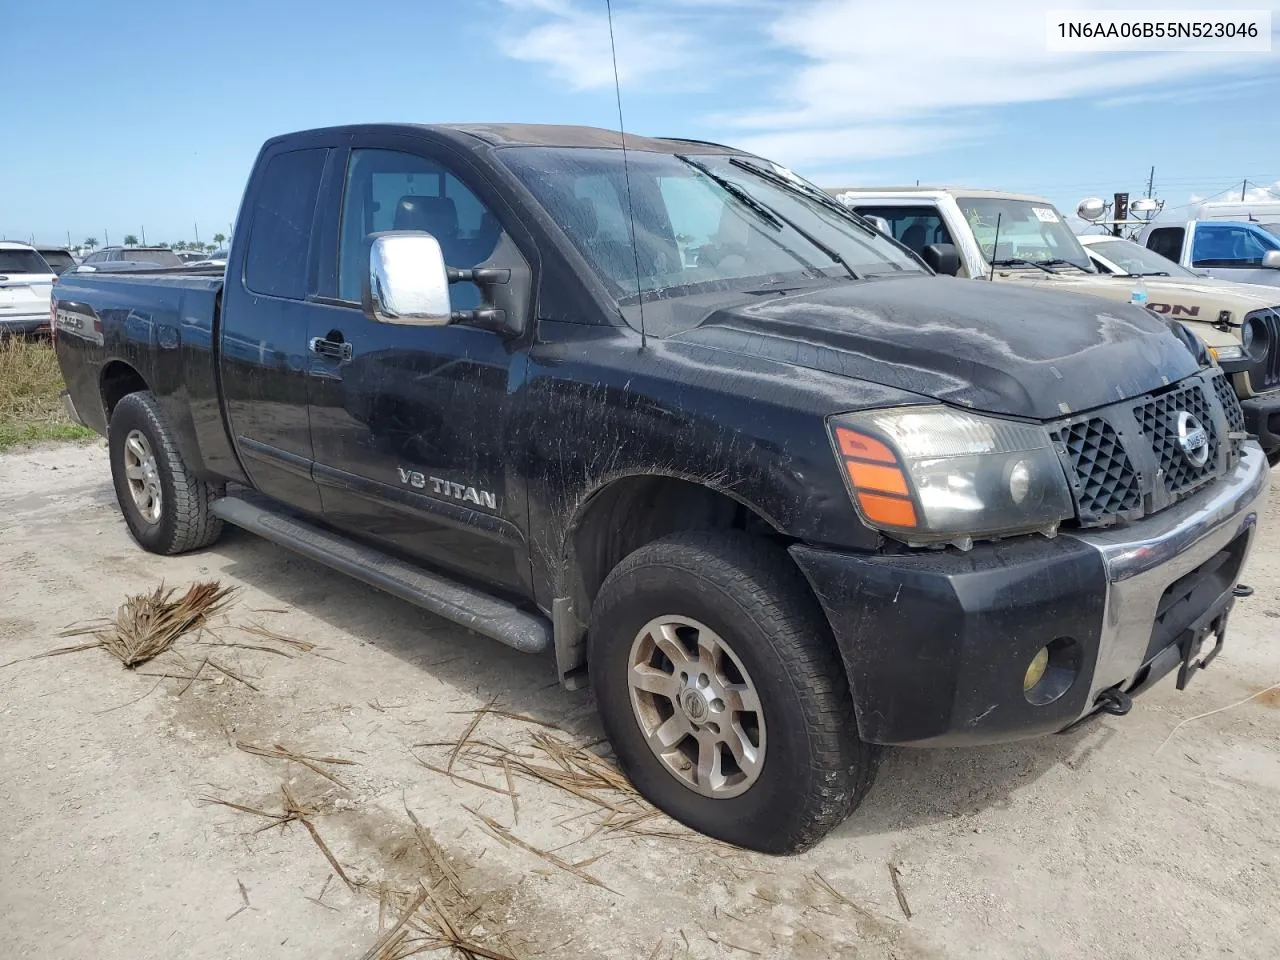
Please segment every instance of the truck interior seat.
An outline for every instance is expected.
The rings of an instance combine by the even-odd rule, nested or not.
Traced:
[[[419,230],[432,234],[439,242],[447,264],[451,266],[471,266],[466,262],[466,254],[461,248],[458,216],[455,203],[451,198],[409,195],[401,197],[397,205],[393,221],[393,230]]]
[[[905,229],[902,235],[901,242],[906,246],[918,254],[922,253],[923,249],[926,244],[926,229],[921,223],[915,222]]]

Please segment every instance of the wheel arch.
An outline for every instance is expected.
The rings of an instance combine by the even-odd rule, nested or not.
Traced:
[[[614,477],[596,487],[576,508],[566,529],[560,566],[560,583],[552,608],[557,666],[562,682],[572,688],[578,686],[587,660],[585,637],[595,597],[608,574],[622,559],[640,547],[674,533],[691,530],[712,529],[738,529],[785,544],[791,542],[781,522],[754,503],[705,478],[648,472]]]
[[[150,386],[138,370],[126,361],[114,358],[104,366],[99,377],[99,392],[103,405],[106,421],[110,422],[111,415],[119,401],[125,396],[131,393],[148,390]]]

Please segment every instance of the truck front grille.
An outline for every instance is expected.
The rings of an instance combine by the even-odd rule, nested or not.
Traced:
[[[1239,456],[1239,442],[1227,440],[1229,432],[1244,432],[1244,417],[1229,381],[1220,370],[1205,371],[1169,388],[1052,425],[1051,434],[1071,484],[1079,527],[1103,526],[1156,513],[1233,469]],[[1178,443],[1178,416],[1185,411],[1197,420],[1207,432],[1209,452],[1205,463],[1198,467]]]
[[[1233,433],[1243,433],[1247,432],[1246,424],[1242,408],[1228,377],[1224,375],[1219,375],[1214,377],[1214,387],[1225,414],[1228,430]]]
[[[1077,479],[1076,500],[1081,519],[1095,520],[1137,509],[1141,501],[1136,475],[1131,462],[1113,427],[1104,418],[1096,417],[1072,424],[1059,434],[1059,441],[1064,444]]]
[[[1208,396],[1198,382],[1148,401],[1132,408],[1140,430],[1156,454],[1165,488],[1172,494],[1181,494],[1213,478],[1217,465],[1218,431],[1215,430]],[[1209,456],[1202,466],[1196,467],[1179,447],[1177,433],[1177,416],[1184,411],[1191,414],[1205,429],[1209,436]]]

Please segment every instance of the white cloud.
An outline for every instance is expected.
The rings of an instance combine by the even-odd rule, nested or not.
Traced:
[[[986,136],[996,107],[1086,98],[1107,106],[1196,94],[1209,81],[1222,85],[1224,94],[1261,82],[1259,74],[1277,75],[1275,54],[1169,53],[1051,53],[1046,50],[1046,10],[1051,5],[1018,0],[917,0],[907,5],[879,0],[795,0],[789,3],[750,3],[729,21],[727,0],[645,0],[645,5],[614,12],[620,71],[625,79],[655,85],[674,73],[685,85],[715,81],[726,43],[748,44],[747,68],[785,70],[776,81],[756,83],[757,101],[732,112],[708,112],[709,132],[794,165],[825,165],[864,158],[917,155]],[[613,81],[602,2],[579,0],[503,0],[527,27],[530,16],[539,22],[502,42],[508,55],[545,64],[551,72],[577,89],[610,86]],[[1125,7],[1204,8],[1204,0],[1125,0]],[[1103,0],[1055,0],[1054,8],[1115,9]],[[740,74],[727,83],[745,86]]]
[[[515,27],[499,40],[500,50],[514,59],[544,64],[552,75],[578,91],[613,86],[614,76],[608,21],[601,2],[588,9],[576,6],[567,0],[502,0],[517,16]],[[686,62],[691,38],[686,32],[666,26],[663,18],[641,11],[622,10],[614,13],[614,28],[620,82],[636,81],[672,71]],[[537,15],[540,22],[530,22],[530,14]]]

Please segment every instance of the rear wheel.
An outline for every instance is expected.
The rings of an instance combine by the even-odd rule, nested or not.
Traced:
[[[598,709],[620,764],[643,796],[670,815],[703,833],[740,846],[777,854],[796,853],[814,844],[857,806],[872,783],[878,755],[858,738],[848,685],[827,624],[804,580],[784,552],[765,541],[742,534],[718,531],[677,534],[638,549],[610,572],[595,602],[590,633],[590,670]]]
[[[203,547],[218,539],[223,523],[210,512],[212,503],[221,493],[220,489],[190,473],[179,454],[166,419],[150,391],[127,394],[116,405],[111,415],[108,433],[109,455],[117,498],[128,527],[135,540],[147,550],[162,554],[176,554]]]

